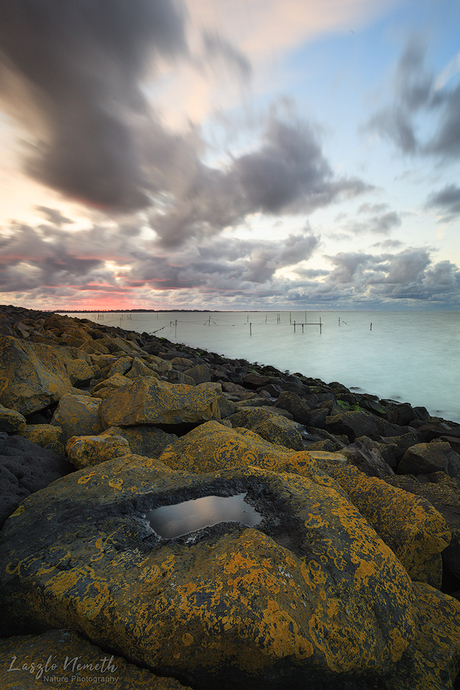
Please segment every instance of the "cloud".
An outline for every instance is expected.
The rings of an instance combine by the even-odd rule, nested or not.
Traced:
[[[342,226],[342,233],[338,233],[330,234],[330,238],[345,239],[351,235],[376,234],[386,235],[390,234],[393,229],[400,227],[402,223],[400,215],[394,211],[388,211],[385,213],[375,214],[363,219],[358,219],[349,220]],[[362,204],[357,211],[358,216],[366,215],[375,211],[381,211],[389,207],[387,204]]]
[[[226,227],[238,225],[249,215],[260,212],[266,215],[297,214],[310,212],[344,198],[350,198],[371,190],[371,186],[356,178],[336,178],[322,152],[316,133],[312,127],[293,117],[289,121],[270,116],[258,145],[250,152],[233,157],[225,169],[213,169],[190,157],[181,168],[179,185],[174,174],[169,176],[171,182],[164,205],[152,211],[150,222],[164,246],[173,247],[191,239],[198,240],[215,235]]]
[[[49,222],[54,224],[60,226],[64,224],[72,223],[72,220],[64,216],[60,210],[47,207],[45,206],[39,205],[35,208],[41,212],[44,216]]]
[[[443,189],[430,195],[425,206],[430,207],[439,208],[445,215],[444,220],[450,220],[460,215],[460,188],[453,184],[445,186]]]
[[[329,308],[351,308],[357,304],[370,306],[431,305],[460,306],[460,270],[450,261],[434,262],[428,248],[409,248],[394,254],[390,245],[380,253],[362,252],[347,252],[327,256],[331,269],[311,267],[308,262],[316,257],[321,239],[306,225],[302,231],[274,241],[243,239],[223,235],[204,238],[200,244],[188,243],[171,249],[156,243],[132,224],[105,223],[82,229],[50,224],[34,226],[18,223],[0,231],[0,290],[5,301],[11,296],[30,305],[57,308],[96,304],[152,307],[161,303],[167,308],[212,305],[217,308],[286,308],[291,302],[311,308],[327,304]]]
[[[27,171],[41,182],[67,194],[97,205],[136,208],[147,203],[143,170],[143,130],[149,118],[146,100],[141,89],[142,80],[160,58],[171,59],[185,52],[184,19],[171,0],[89,0],[61,0],[57,3],[52,0],[0,0],[0,80],[4,102],[16,118],[28,117],[24,123],[34,140],[27,162]]]
[[[392,141],[394,145],[404,153],[441,157],[447,159],[457,159],[460,153],[460,85],[453,89],[446,88],[447,79],[436,80],[434,73],[425,64],[427,49],[425,42],[419,37],[413,37],[407,44],[394,72],[391,88],[391,102],[376,112],[369,121],[367,126]],[[427,118],[434,120],[434,131],[428,134],[422,123]]]

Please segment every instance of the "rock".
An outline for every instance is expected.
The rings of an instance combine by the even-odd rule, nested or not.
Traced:
[[[127,440],[132,453],[152,458],[159,458],[163,452],[168,446],[176,441],[178,437],[174,434],[168,433],[152,425],[144,425],[135,427],[110,427],[102,434],[105,436],[109,435],[120,436]]]
[[[326,408],[318,408],[316,409],[312,409],[309,424],[310,427],[324,429],[326,425],[329,414],[329,410]]]
[[[65,455],[65,450],[62,440],[63,435],[61,427],[49,424],[29,424],[20,430],[18,435],[25,438],[41,447],[54,452],[60,455]]]
[[[124,375],[131,369],[133,361],[132,357],[126,355],[120,357],[116,359],[110,367],[108,374],[108,377],[111,377],[115,375]]]
[[[49,630],[39,635],[17,636],[0,640],[0,685],[3,690],[43,690],[43,688],[65,688],[69,690],[88,690],[93,688],[108,687],[117,690],[187,690],[186,686],[181,685],[176,679],[159,677],[148,670],[130,663],[120,656],[113,655],[92,644],[76,632],[65,630]]]
[[[393,470],[385,461],[379,449],[378,444],[365,436],[359,438],[352,444],[341,450],[341,452],[351,464],[355,465],[360,471],[369,476],[382,477],[394,474]]]
[[[403,426],[409,425],[411,421],[418,418],[417,413],[410,404],[406,403],[399,405],[391,412],[390,417],[390,421],[396,424]]]
[[[454,684],[460,668],[459,652],[460,634],[460,603],[451,597],[424,583],[415,582],[413,586],[417,611],[417,624],[414,638],[412,642],[412,652],[410,660],[404,655],[396,667],[395,673],[385,683],[384,690],[453,690],[458,684]]]
[[[0,600],[4,614],[1,628],[19,632],[50,627],[73,628],[94,643],[159,673],[180,678],[199,689],[276,690],[282,687],[316,687],[331,690],[356,679],[356,686],[390,674],[404,654],[412,655],[410,644],[417,630],[411,582],[400,562],[355,509],[338,491],[298,475],[281,475],[253,468],[198,475],[167,471],[159,461],[132,456],[73,473],[55,487],[33,494],[5,524],[0,547]],[[222,523],[176,539],[163,541],[151,530],[143,515],[152,507],[217,493],[225,495],[243,492],[265,519],[258,528],[247,528],[237,523]],[[458,650],[454,642],[442,656],[440,663],[447,664]],[[448,622],[456,622],[455,615],[446,613]]]
[[[222,388],[224,392],[230,393],[236,396],[242,400],[247,400],[252,398],[255,396],[255,392],[249,390],[238,384],[224,381],[222,384]]]
[[[0,404],[0,432],[4,432],[12,434],[19,432],[20,429],[26,425],[26,420],[24,416],[18,412],[14,410],[7,408]]]
[[[269,411],[269,409],[263,410],[259,408],[250,408],[252,409],[241,410],[229,417],[229,420],[233,427],[244,427],[253,431],[258,434],[267,441],[290,448],[294,450],[303,450],[304,446],[302,437],[295,425],[292,421]]]
[[[427,582],[439,588],[442,582],[441,552],[448,546],[451,540],[451,532],[443,516],[427,501],[419,497],[415,497],[394,487],[390,487],[383,479],[366,476],[355,467],[338,464],[328,467],[327,471],[340,485],[348,495],[352,502],[401,561],[412,579]]]
[[[415,429],[411,429],[404,434],[380,438],[382,442],[392,447],[392,453],[398,462],[404,454],[410,447],[423,441],[423,437],[421,433]],[[397,461],[394,466],[396,468]]]
[[[211,368],[204,364],[199,364],[191,368],[186,369],[185,374],[194,380],[196,384],[199,384],[212,381],[212,372]]]
[[[133,379],[139,376],[153,376],[159,379],[159,376],[152,366],[150,366],[136,356],[132,361],[131,367],[126,375],[128,379]]]
[[[60,400],[57,408],[51,420],[51,424],[62,428],[62,436],[61,440],[65,444],[70,437],[75,436],[93,435],[100,433],[103,429],[100,420],[99,413],[100,399],[81,395],[65,394]]]
[[[93,396],[98,398],[103,399],[107,398],[113,391],[118,389],[125,385],[129,385],[131,382],[129,378],[121,374],[118,373],[113,375],[99,383],[93,388],[92,393]]]
[[[8,437],[7,433],[0,433],[0,491],[2,498],[0,506],[0,527],[9,515],[14,512],[23,499],[72,471],[73,467],[62,457],[49,450],[45,450],[28,440],[17,436]]]
[[[249,373],[242,378],[243,386],[248,389],[256,391],[257,389],[267,385],[272,381],[272,377],[260,375],[255,373]]]
[[[32,412],[37,411],[56,401],[73,387],[70,379],[60,350],[47,345],[27,342],[6,336],[0,336],[0,404],[8,408],[13,409],[25,416]]]
[[[440,436],[439,439],[441,441],[448,442],[453,450],[457,453],[460,454],[460,438],[458,437],[446,435],[444,436]]]
[[[337,414],[327,418],[325,422],[327,431],[337,434],[346,434],[352,443],[359,436],[367,436],[373,439],[379,439],[380,436],[391,436],[401,432],[401,427],[391,424],[380,418],[368,412],[362,411],[350,411]]]
[[[286,448],[274,445],[266,441],[257,434],[244,428],[231,429],[215,421],[211,421],[201,425],[182,437],[178,439],[167,448],[160,457],[161,462],[175,470],[203,473],[221,469],[228,469],[234,467],[244,467],[248,465],[275,471],[283,464],[289,452]]]
[[[384,481],[427,500],[444,518],[452,535],[451,543],[442,553],[443,563],[450,573],[460,582],[460,495],[456,481],[443,474],[445,479],[442,483],[421,483],[411,475],[396,475]]]
[[[406,451],[397,468],[398,474],[427,474],[431,472],[436,472],[441,470],[456,477],[460,476],[460,456],[453,451],[449,443],[440,441],[433,441],[430,443],[420,443],[411,447]]]
[[[67,441],[66,448],[66,454],[69,461],[76,469],[80,469],[97,465],[117,457],[131,454],[130,447],[128,441],[121,436],[103,434],[99,436],[73,436]]]
[[[137,426],[143,424],[163,424],[172,425],[184,423],[199,423],[213,419],[220,419],[220,411],[218,401],[218,394],[214,391],[190,386],[183,384],[171,384],[164,381],[160,381],[153,377],[138,378],[130,384],[115,391],[102,402],[100,408],[101,419],[104,429],[113,426]]]
[[[294,392],[288,391],[284,391],[279,396],[275,405],[290,412],[292,415],[295,421],[306,426],[310,425],[311,413],[311,409],[307,402]]]

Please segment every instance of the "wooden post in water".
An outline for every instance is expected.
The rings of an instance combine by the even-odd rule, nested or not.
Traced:
[[[249,323],[250,329],[250,337],[252,334],[252,323]]]
[[[370,326],[370,331],[372,331],[372,325],[373,325],[371,321]]]
[[[319,324],[320,330],[320,334],[322,334],[322,326],[321,317],[319,317]]]

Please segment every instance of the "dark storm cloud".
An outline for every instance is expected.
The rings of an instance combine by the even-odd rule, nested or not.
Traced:
[[[197,126],[179,134],[166,129],[142,91],[145,78],[152,78],[158,58],[187,60],[204,72],[218,69],[223,78],[230,72],[246,80],[252,69],[245,56],[218,34],[204,33],[199,55],[191,55],[185,39],[185,19],[171,0],[0,0],[0,83],[4,102],[31,135],[27,171],[41,182],[83,202],[110,211],[131,211],[146,207],[151,225],[164,247],[178,247],[188,240],[203,240],[244,221],[247,216],[258,212],[269,215],[309,212],[340,199],[364,193],[371,188],[359,179],[335,177],[313,128],[292,117],[286,121],[272,115],[266,117],[261,139],[251,152],[232,157],[226,168],[216,169],[205,164],[206,144]],[[53,213],[47,212],[47,219],[53,223]]]
[[[373,189],[357,178],[334,178],[329,164],[323,154],[314,130],[307,125],[294,119],[287,122],[271,117],[268,122],[259,146],[249,153],[234,158],[224,171],[218,171],[190,158],[183,165],[183,178],[176,192],[176,181],[172,183],[163,207],[152,214],[151,224],[164,246],[178,246],[188,239],[201,239],[215,235],[228,226],[234,226],[242,222],[246,216],[259,212],[268,215],[307,213],[345,197],[350,198]]]
[[[425,42],[418,38],[413,38],[408,43],[397,65],[392,86],[392,103],[375,113],[367,125],[391,140],[403,153],[441,156],[445,158],[458,158],[460,154],[460,85],[453,90],[437,84],[433,72],[425,66],[426,48]],[[427,138],[422,136],[417,125],[418,115],[435,117],[435,133]]]
[[[5,99],[19,118],[21,109],[29,115],[28,124],[35,138],[35,152],[28,162],[28,171],[44,183],[65,193],[98,205],[134,208],[147,203],[142,165],[142,143],[137,121],[149,117],[139,84],[158,56],[173,57],[185,50],[183,18],[172,1],[165,0],[24,0],[0,0],[0,82]]]
[[[449,220],[454,218],[460,214],[460,188],[452,184],[446,186],[438,192],[432,194],[427,201],[427,207],[439,208],[444,215],[446,220]]]

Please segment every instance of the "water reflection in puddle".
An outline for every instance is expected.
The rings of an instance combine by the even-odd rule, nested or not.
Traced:
[[[163,506],[150,511],[145,515],[153,530],[162,538],[173,538],[183,536],[201,529],[212,526],[221,522],[239,522],[249,527],[255,526],[261,522],[262,516],[249,504],[245,500],[246,494],[242,493],[228,497],[222,497],[213,495],[183,502],[175,505]]]

